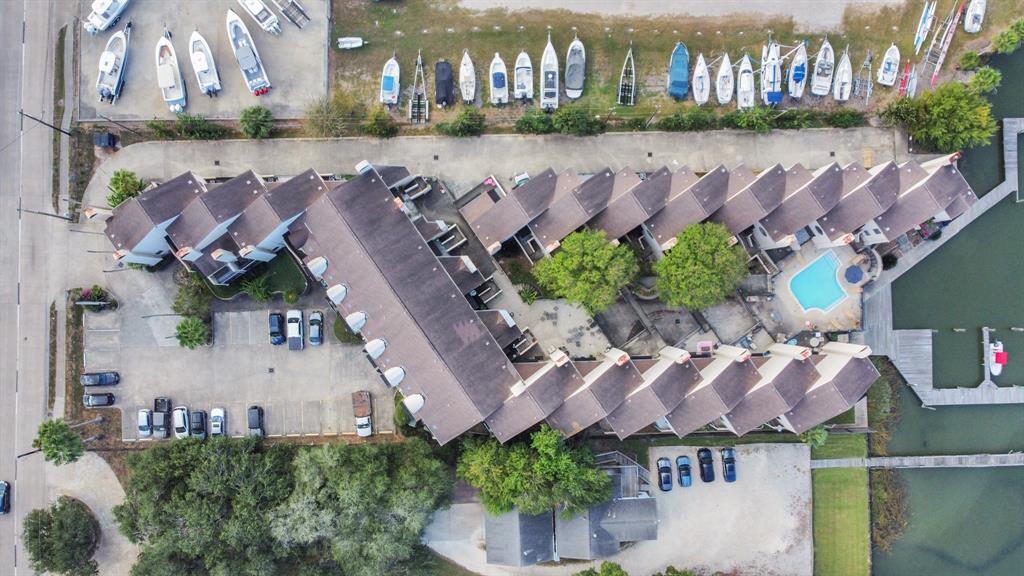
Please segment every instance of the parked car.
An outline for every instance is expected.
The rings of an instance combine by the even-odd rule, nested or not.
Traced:
[[[210,413],[210,436],[222,436],[226,435],[226,415],[223,408],[213,408]]]
[[[371,436],[373,432],[372,423],[372,399],[369,391],[357,391],[352,394],[353,410],[356,428],[356,433],[358,437],[367,437]]]
[[[284,328],[284,318],[280,313],[276,312],[269,313],[269,330],[270,340],[272,345],[279,345],[285,343]]]
[[[11,485],[6,481],[0,481],[0,515],[5,515],[9,513],[11,496]]]
[[[672,478],[671,461],[667,458],[662,457],[657,460],[657,464],[659,479],[659,488],[664,492],[672,491]]]
[[[175,438],[180,439],[188,438],[189,434],[189,415],[188,408],[184,406],[178,406],[173,409],[172,416],[172,422]]]
[[[115,401],[115,396],[111,393],[102,393],[98,394],[83,394],[83,405],[87,408],[110,406],[114,405]]]
[[[159,397],[154,400],[153,419],[153,434],[155,438],[167,438],[169,434],[172,406],[170,398],[164,397]]]
[[[190,418],[190,435],[199,439],[204,441],[207,437],[207,413],[202,410],[192,410]]]
[[[318,311],[315,311],[310,314],[309,321],[309,341],[312,346],[318,346],[322,344],[323,340],[323,327],[324,317],[322,312]]]
[[[302,311],[293,309],[286,312],[286,320],[287,326],[286,331],[288,346],[288,350],[302,350],[304,346],[303,321],[303,315]]]
[[[137,414],[137,424],[139,436],[141,438],[150,438],[153,434],[153,412],[148,409],[140,409]]]
[[[263,424],[264,414],[262,407],[254,405],[249,407],[247,412],[248,430],[249,435],[263,437],[265,433]]]
[[[722,448],[721,453],[724,482],[730,483],[736,481],[736,454],[734,448],[728,447],[730,448]]]
[[[85,373],[80,376],[80,383],[83,387],[94,386],[109,386],[118,384],[120,380],[119,373],[114,371],[107,371],[103,372],[99,372]]]
[[[700,468],[700,477],[704,483],[713,482],[715,478],[713,463],[713,458],[711,450],[707,448],[701,448],[698,452],[698,460]]]
[[[692,483],[691,468],[688,456],[678,456],[676,459],[676,464],[678,472],[678,482],[681,487],[689,487]]]

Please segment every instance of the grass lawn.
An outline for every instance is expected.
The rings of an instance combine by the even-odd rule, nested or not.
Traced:
[[[812,459],[863,458],[867,457],[867,441],[865,435],[861,434],[830,434],[824,446],[817,448],[813,448],[811,455]]]
[[[266,265],[259,265],[244,276],[234,280],[229,286],[218,286],[207,282],[207,286],[216,297],[223,300],[230,300],[243,292],[242,287],[243,283],[246,279],[267,275],[271,293],[285,295],[291,293],[297,296],[302,295],[307,289],[306,277],[293,258],[283,251]]]
[[[814,576],[866,576],[870,574],[870,543],[867,469],[848,468],[816,470],[812,474],[813,502],[813,532],[815,553]]]
[[[788,443],[801,442],[796,435],[781,433],[758,433],[746,435],[738,438],[732,435],[693,435],[682,438],[670,437],[656,437],[652,438],[632,437],[622,441],[612,438],[591,438],[592,449],[596,452],[616,450],[632,458],[642,465],[649,468],[648,451],[649,447],[670,446],[690,446],[711,447],[732,446],[759,443]]]

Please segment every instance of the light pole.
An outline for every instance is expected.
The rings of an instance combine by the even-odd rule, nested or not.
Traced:
[[[36,117],[26,113],[21,109],[19,109],[19,114],[23,117],[27,117],[37,122],[54,130],[62,133],[70,137],[74,135],[72,133],[46,122]]]
[[[15,209],[20,213],[23,212],[33,214],[55,218],[67,221],[68,222],[75,222],[75,219],[68,215],[62,215],[46,212],[38,211],[19,207]]]

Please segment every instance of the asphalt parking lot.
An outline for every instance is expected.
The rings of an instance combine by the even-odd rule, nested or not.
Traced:
[[[167,2],[163,0],[132,0],[116,26],[94,36],[80,29],[80,82],[78,119],[82,121],[100,121],[100,114],[116,120],[143,121],[158,118],[170,119],[174,117],[164,102],[156,78],[154,47],[166,28],[170,30],[180,69],[187,88],[188,101],[185,112],[213,119],[236,119],[243,108],[258,104],[269,107],[276,118],[300,118],[311,101],[327,94],[328,0],[301,0],[302,5],[311,20],[301,30],[285,19],[269,0],[265,2],[278,16],[283,34],[274,36],[262,30],[235,0],[209,0],[182,2]],[[243,19],[253,39],[273,87],[270,93],[256,97],[248,92],[231,48],[226,29],[226,11],[229,7]],[[116,105],[99,102],[95,90],[99,58],[111,34],[122,28],[130,20],[132,25],[124,87]],[[215,99],[201,95],[190,61],[187,44],[189,36],[197,28],[210,44],[223,89]],[[89,15],[92,0],[79,0],[80,19]]]
[[[217,406],[226,409],[229,435],[238,436],[246,434],[245,410],[256,403],[265,409],[265,427],[268,436],[314,436],[355,435],[350,392],[367,389],[374,395],[374,433],[388,433],[392,430],[393,398],[358,347],[340,344],[327,329],[322,347],[311,347],[307,341],[303,351],[289,351],[286,345],[273,346],[269,342],[266,311],[227,312],[214,314],[214,345],[191,351],[178,347],[173,335],[177,317],[140,318],[138,309],[128,304],[116,312],[86,314],[85,365],[86,371],[117,370],[121,375],[121,383],[111,388],[96,388],[97,392],[112,391],[123,414],[123,439],[136,440],[135,414],[139,408],[151,408],[155,397],[168,396],[174,404],[209,411]],[[333,323],[333,313],[325,311],[325,324]],[[312,310],[304,310],[308,337],[308,315]]]

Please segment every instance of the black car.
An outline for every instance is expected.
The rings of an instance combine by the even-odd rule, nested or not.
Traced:
[[[202,410],[192,410],[190,417],[190,435],[201,440],[205,440],[207,435],[207,413]]]
[[[667,458],[662,457],[657,460],[657,464],[659,480],[659,487],[664,493],[672,490],[673,483],[672,476],[671,461]]]
[[[711,450],[707,448],[701,448],[697,453],[700,470],[700,476],[703,482],[707,483],[715,481],[715,476],[713,462],[713,458]]]
[[[115,401],[114,393],[103,393],[101,394],[83,394],[83,403],[84,407],[89,408],[108,406],[114,405]]]
[[[4,515],[8,514],[10,507],[10,501],[11,487],[9,483],[5,481],[0,481],[0,515]]]
[[[109,386],[118,384],[120,379],[118,373],[113,371],[85,373],[80,376],[80,383],[83,387],[92,386]]]
[[[263,427],[263,417],[264,415],[262,407],[253,405],[249,407],[247,411],[248,431],[249,435],[263,437],[265,434]]]
[[[271,344],[278,345],[285,343],[284,326],[284,319],[281,313],[275,312],[269,313],[269,332]]]

